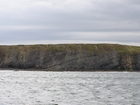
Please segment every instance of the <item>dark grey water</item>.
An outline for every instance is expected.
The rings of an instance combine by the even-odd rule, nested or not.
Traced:
[[[140,73],[138,72],[40,72],[34,71],[36,72],[26,71],[0,71],[0,105],[140,105]]]

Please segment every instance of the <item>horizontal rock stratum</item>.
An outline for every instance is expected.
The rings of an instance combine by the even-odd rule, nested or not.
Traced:
[[[60,44],[56,45],[27,45],[7,46],[0,46],[0,68],[2,69],[6,68],[19,69],[33,69],[37,70],[56,71],[88,71],[107,70],[114,70],[121,71],[125,70],[127,71],[131,71],[135,70],[140,71],[140,47],[136,46],[132,46],[113,44]]]

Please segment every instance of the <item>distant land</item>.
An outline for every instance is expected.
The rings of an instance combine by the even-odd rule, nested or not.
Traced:
[[[3,69],[11,69],[32,70],[57,71],[111,71],[140,71],[140,47],[136,46],[132,46],[115,44],[59,44],[57,45],[26,45],[6,46],[0,46],[0,68]]]

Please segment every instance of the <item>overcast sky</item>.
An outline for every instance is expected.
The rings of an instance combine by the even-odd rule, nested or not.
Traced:
[[[7,44],[5,45],[14,44],[48,44],[53,43],[57,44],[64,43],[114,43],[140,45],[140,0],[0,0],[0,44]]]

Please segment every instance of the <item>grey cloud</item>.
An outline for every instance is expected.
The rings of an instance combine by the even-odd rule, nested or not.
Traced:
[[[126,2],[128,2],[132,4],[136,4],[139,5],[140,3],[140,1],[138,0],[126,0]]]
[[[76,34],[65,34],[63,33],[79,32],[114,32],[114,33],[119,32],[139,32],[140,30],[140,6],[138,6],[139,2],[138,0],[123,0],[125,1],[117,0],[62,0],[22,0],[18,1],[16,0],[10,1],[6,3],[2,0],[0,6],[0,29],[0,35],[1,39],[6,40],[7,37],[11,37],[7,40],[11,41],[18,40],[22,40],[22,41],[26,40],[30,41],[35,40],[67,40],[71,39],[74,40],[74,35]],[[118,36],[118,37],[112,34],[109,38],[104,37],[100,35],[99,39],[95,34],[95,37],[89,38],[87,36],[87,40],[94,40],[95,39],[99,41],[103,41],[104,40],[109,41],[134,42],[138,42],[139,40],[138,41],[139,36],[135,36],[131,35],[130,38],[128,38],[122,35],[122,37]],[[80,36],[77,40],[83,40]],[[9,26],[6,30],[6,26]],[[85,36],[87,35],[83,35],[81,36]]]

